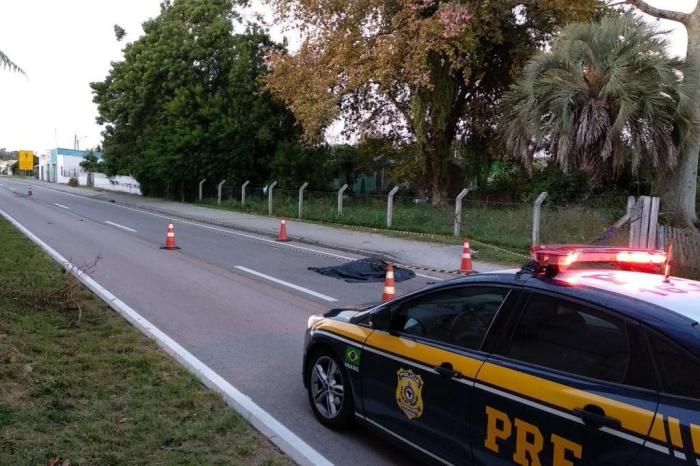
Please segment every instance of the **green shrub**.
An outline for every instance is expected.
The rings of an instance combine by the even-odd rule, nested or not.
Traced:
[[[73,177],[71,177],[68,182],[68,185],[72,187],[76,187],[79,186],[79,181],[77,178]]]

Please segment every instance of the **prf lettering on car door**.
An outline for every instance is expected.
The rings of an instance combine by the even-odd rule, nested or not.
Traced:
[[[553,455],[551,465],[556,466],[576,466],[576,460],[582,460],[583,446],[553,433],[547,440],[538,427],[534,425],[517,418],[511,419],[505,412],[486,406],[487,424],[486,436],[484,444],[486,448],[497,454],[500,452],[499,442],[505,441],[514,438],[515,449],[512,459],[514,463],[523,466],[541,466],[541,456],[546,441],[551,443]]]

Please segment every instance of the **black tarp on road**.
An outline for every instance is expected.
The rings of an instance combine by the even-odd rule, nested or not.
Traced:
[[[378,259],[370,258],[345,263],[339,266],[318,268],[316,267],[309,267],[308,269],[329,277],[340,279],[350,283],[373,282],[381,282],[385,280],[387,266],[387,262]],[[411,279],[415,277],[415,273],[409,269],[394,267],[394,278],[397,283]]]

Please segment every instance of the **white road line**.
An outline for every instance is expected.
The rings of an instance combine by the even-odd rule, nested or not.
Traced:
[[[104,222],[115,227],[131,232],[137,232],[137,230],[118,224],[107,220],[104,221]]]
[[[338,300],[306,288],[290,283],[253,270],[242,266],[235,266],[236,269],[240,270],[245,272],[268,280],[273,282],[296,290],[324,300],[330,302],[337,302]]]
[[[31,240],[45,251],[57,262],[76,276],[82,283],[144,334],[154,340],[168,353],[209,388],[221,394],[227,403],[258,430],[300,465],[309,466],[313,465],[332,466],[332,463],[258,405],[248,396],[244,394],[209,367],[129,306],[115,296],[91,277],[85,274],[7,213],[0,208],[0,214]]]
[[[9,187],[10,190],[15,191],[15,188],[13,187]]]
[[[212,226],[197,222],[182,219],[178,219],[177,215],[166,215],[118,204],[77,194],[51,188],[41,186],[37,186],[37,188],[70,196],[73,196],[92,201],[106,204],[128,210],[159,218],[170,220],[174,219],[179,223],[197,226],[206,229],[230,234],[272,244],[281,244],[277,241],[231,230]],[[288,243],[284,243],[284,247],[308,251],[328,256],[351,261],[357,259],[352,257],[337,254],[312,248],[300,246]]]
[[[278,241],[260,237],[231,230],[207,225],[201,223],[181,219],[177,219],[176,215],[171,216],[147,211],[114,203],[88,197],[55,189],[38,186],[38,188],[76,197],[106,204],[128,210],[160,218],[171,220],[175,219],[179,223],[197,226],[206,229],[230,234],[272,244],[279,244]],[[330,257],[351,261],[357,260],[357,258],[346,256],[325,251],[293,244],[285,243],[284,247],[297,249],[312,252]],[[445,279],[419,273],[415,275],[433,280],[440,281],[444,281]],[[360,258],[365,257],[358,254]]]
[[[54,205],[67,210],[70,210],[70,208],[64,205],[58,203],[54,203]]]

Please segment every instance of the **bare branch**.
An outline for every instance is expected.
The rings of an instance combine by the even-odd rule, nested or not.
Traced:
[[[387,96],[391,103],[393,104],[397,111],[399,111],[405,120],[407,125],[411,130],[411,131],[415,131],[415,128],[413,120],[411,117],[410,113],[394,96],[387,92]]]
[[[661,19],[676,21],[685,24],[690,19],[690,15],[685,13],[669,10],[658,8],[651,5],[646,0],[627,0],[626,3],[634,6],[643,12]]]

